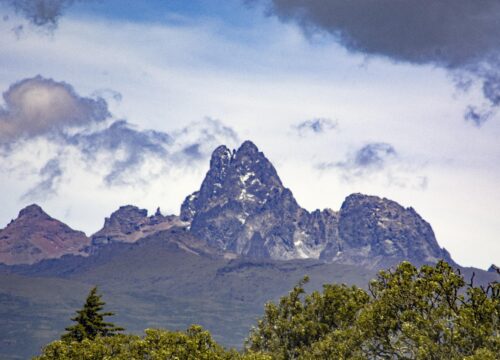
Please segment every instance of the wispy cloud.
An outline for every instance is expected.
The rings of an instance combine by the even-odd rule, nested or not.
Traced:
[[[457,77],[469,76],[482,82],[482,93],[492,109],[498,107],[500,100],[500,43],[497,38],[500,31],[500,2],[493,0],[477,2],[465,0],[425,1],[351,1],[335,0],[326,2],[322,0],[272,0],[267,3],[269,13],[274,14],[283,20],[297,21],[308,33],[325,32],[333,36],[338,42],[351,51],[372,55],[386,57],[393,60],[419,64],[430,64],[448,69]],[[482,117],[479,123],[486,121],[489,117]]]
[[[316,165],[317,168],[322,171],[336,171],[341,179],[348,182],[359,181],[370,181],[376,178],[382,178],[389,186],[408,187],[416,188],[424,190],[428,184],[428,180],[427,176],[415,172],[416,164],[406,163],[391,144],[379,142],[375,142],[364,145],[346,156],[345,160],[334,162],[324,162]]]
[[[338,124],[337,122],[327,118],[317,118],[304,121],[292,126],[292,127],[296,132],[299,136],[304,137],[310,135],[317,135],[322,134],[328,132],[337,128]]]
[[[66,161],[78,161],[89,170],[101,174],[103,183],[107,186],[142,184],[152,180],[144,177],[142,170],[147,169],[147,176],[152,177],[163,175],[173,166],[193,166],[207,159],[213,149],[223,142],[233,147],[238,140],[237,132],[216,119],[206,118],[173,131],[169,134],[165,132],[140,128],[125,120],[117,120],[113,118],[108,109],[106,101],[101,98],[94,99],[79,96],[69,84],[48,79],[39,76],[13,84],[4,94],[6,106],[0,111],[0,156],[7,158],[16,152],[21,152],[33,140],[43,138],[57,148],[57,156],[48,160],[44,166],[38,170],[39,181],[23,195],[23,199],[39,199],[55,195],[61,178],[72,175],[64,172]],[[112,90],[105,90],[114,98],[120,95]]]
[[[110,185],[125,182],[123,176],[133,170],[143,162],[146,161],[148,156],[161,157],[166,157],[168,154],[167,148],[173,141],[171,137],[166,133],[150,130],[139,130],[124,120],[120,120],[112,123],[110,126],[98,131],[83,132],[64,137],[67,145],[72,145],[78,148],[87,163],[95,163],[98,157],[105,153],[109,155],[109,160],[110,170],[104,178],[106,184]]]
[[[39,174],[42,179],[33,187],[25,193],[22,197],[23,200],[27,199],[30,200],[42,200],[52,195],[55,195],[58,182],[61,178],[63,174],[63,171],[61,167],[60,160],[56,158],[50,160],[40,169]]]
[[[319,169],[329,169],[334,168],[341,169],[349,173],[349,176],[353,176],[357,177],[381,170],[391,161],[397,158],[398,154],[392,145],[385,143],[370,143],[365,145],[353,153],[348,155],[346,160],[340,162],[328,163],[323,163],[319,164]]]

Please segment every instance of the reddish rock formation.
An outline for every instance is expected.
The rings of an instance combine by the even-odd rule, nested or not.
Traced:
[[[54,219],[44,212],[40,206],[33,204],[21,210],[17,218],[9,223],[6,228],[0,230],[0,263],[11,265],[14,264],[32,264],[44,259],[57,258],[67,254],[80,254],[82,249],[90,244],[90,240],[83,232],[74,230],[60,221]]]

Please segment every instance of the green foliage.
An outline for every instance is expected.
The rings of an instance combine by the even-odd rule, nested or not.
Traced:
[[[419,269],[404,261],[393,271],[381,271],[376,279],[369,284],[370,296],[362,289],[340,285],[324,285],[323,293],[315,292],[305,296],[303,287],[305,280],[299,283],[287,296],[283,297],[278,305],[270,303],[266,305],[264,316],[250,334],[246,347],[249,351],[258,351],[269,354],[275,359],[435,359],[494,359],[500,352],[500,285],[494,282],[487,287],[475,287],[472,283],[466,284],[462,276],[456,272],[446,263],[442,261],[434,266],[424,266]]]
[[[432,266],[423,266],[419,269],[405,261],[393,270],[379,272],[378,277],[370,282],[368,292],[358,287],[334,284],[324,285],[322,292],[305,293],[304,286],[308,281],[307,276],[276,304],[266,303],[264,315],[250,333],[243,353],[224,349],[213,340],[209,332],[194,324],[184,332],[147,329],[143,337],[132,335],[114,335],[117,329],[114,325],[103,322],[102,317],[110,314],[101,312],[104,304],[93,288],[84,307],[73,320],[77,322],[63,338],[77,341],[56,341],[46,346],[38,360],[100,359],[127,359],[146,360],[175,359],[179,360],[202,359],[227,360],[350,359],[433,359],[496,360],[500,351],[500,284],[495,282],[486,287],[474,286],[473,281],[466,283],[462,276],[444,261]],[[87,328],[93,329],[91,335]]]
[[[296,358],[313,344],[327,335],[348,327],[355,321],[357,313],[367,304],[369,297],[367,293],[360,288],[334,284],[330,285],[324,285],[323,293],[315,292],[302,298],[304,294],[303,286],[308,280],[307,276],[294,287],[288,295],[281,298],[279,305],[272,303],[266,304],[264,317],[258,323],[257,327],[252,330],[246,344],[249,351],[259,351],[271,354],[276,359],[292,359]]]
[[[145,336],[127,335],[118,335],[111,337],[98,336],[94,339],[85,339],[80,342],[56,341],[43,348],[43,354],[35,359],[40,360],[102,360],[106,359],[125,360],[165,360],[169,359],[182,360],[271,360],[271,356],[252,353],[242,355],[233,350],[225,350],[213,340],[209,332],[194,324],[184,332],[175,332],[163,330],[151,329],[145,330]]]
[[[116,327],[113,323],[105,322],[103,317],[115,315],[111,312],[102,312],[105,304],[101,299],[101,295],[97,294],[97,287],[95,287],[90,290],[85,303],[82,309],[77,311],[77,315],[72,319],[76,324],[65,329],[67,332],[60,339],[69,342],[74,341],[81,342],[85,339],[94,339],[98,336],[106,337],[116,335],[118,331],[123,331],[124,329],[120,327]]]

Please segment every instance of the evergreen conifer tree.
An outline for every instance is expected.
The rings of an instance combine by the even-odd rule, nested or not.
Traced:
[[[93,287],[90,291],[85,303],[82,309],[77,311],[77,315],[70,320],[76,322],[76,324],[65,329],[67,332],[61,336],[61,340],[68,341],[76,341],[80,342],[85,339],[94,339],[98,336],[103,336],[104,337],[116,335],[117,332],[125,330],[123,328],[115,326],[113,323],[105,322],[103,317],[115,315],[111,312],[103,312],[103,310],[105,303],[97,292],[97,287]]]

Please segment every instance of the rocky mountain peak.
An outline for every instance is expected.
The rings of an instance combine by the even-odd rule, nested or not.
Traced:
[[[247,155],[251,156],[259,153],[259,149],[257,147],[252,141],[248,140],[245,140],[241,145],[239,149],[237,150],[236,154],[241,156],[246,155]]]
[[[187,197],[181,206],[181,219],[191,223],[190,229],[193,234],[219,250],[232,252],[238,255],[253,257],[280,259],[305,258],[319,258],[328,261],[366,265],[370,267],[397,262],[405,259],[419,263],[432,263],[442,258],[451,261],[448,251],[439,247],[431,226],[417,214],[413,208],[405,208],[393,201],[375,196],[352,194],[346,198],[339,212],[328,210],[309,212],[299,206],[290,190],[284,187],[273,165],[252,141],[245,141],[238,149],[233,151],[222,145],[214,151],[207,174],[199,190]]]
[[[191,231],[197,236],[219,249],[249,256],[282,259],[302,257],[317,257],[326,240],[323,238],[312,240],[312,229],[301,228],[315,221],[323,221],[326,217],[317,217],[312,221],[311,214],[299,207],[291,191],[284,187],[274,167],[252,141],[246,141],[236,150],[231,151],[225,146],[218,147],[213,153],[209,170],[199,190],[187,197],[181,207],[181,220],[191,221]]]
[[[413,208],[405,208],[396,202],[388,199],[356,193],[348,196],[343,203],[340,210],[338,228],[340,243],[340,247],[336,248],[328,247],[322,254],[322,258],[336,261],[359,263],[369,261],[373,263],[387,261],[391,259],[398,260],[406,259],[419,263],[433,263],[441,259],[452,261],[447,251],[439,247],[430,224],[421,218]]]
[[[40,206],[36,204],[31,204],[20,210],[18,217],[41,217],[48,218],[49,216],[50,215],[46,214]]]
[[[145,209],[141,209],[136,206],[130,205],[121,206],[121,207],[110,215],[110,217],[105,219],[105,223],[112,224],[116,223],[120,226],[127,228],[132,224],[139,222],[148,216],[148,211]],[[123,229],[126,231],[129,229]]]
[[[66,254],[82,254],[83,249],[89,244],[89,240],[83,232],[74,230],[63,223],[51,217],[38,205],[33,204],[26,207],[20,211],[18,217],[10,222],[5,229],[0,230],[0,263],[9,264],[31,264],[44,259],[61,257]]]
[[[91,236],[92,242],[92,247],[86,250],[91,252],[101,245],[113,242],[134,242],[143,237],[162,230],[166,230],[172,227],[177,226],[182,227],[187,225],[176,216],[163,216],[158,207],[154,215],[148,217],[148,211],[132,205],[126,205],[120,207],[109,216],[105,220],[103,228]]]
[[[181,220],[186,221],[192,221],[198,212],[219,206],[238,203],[241,207],[245,208],[241,215],[245,217],[244,213],[264,204],[272,197],[284,190],[283,186],[273,166],[263,153],[258,150],[257,146],[250,141],[245,141],[238,149],[231,151],[225,146],[220,146],[213,152],[210,163],[210,167],[200,189],[186,198],[181,208]]]

